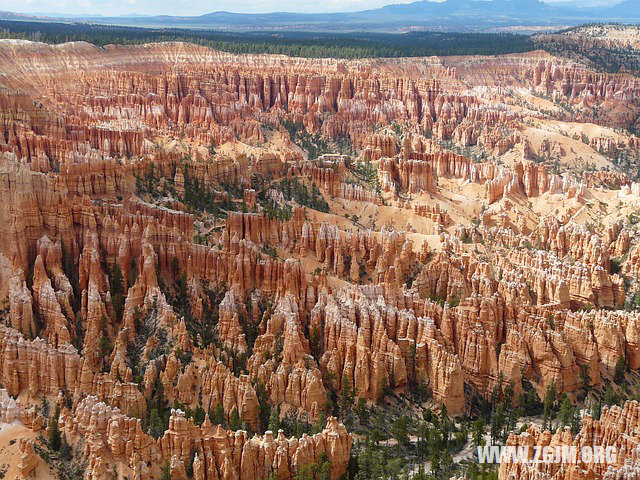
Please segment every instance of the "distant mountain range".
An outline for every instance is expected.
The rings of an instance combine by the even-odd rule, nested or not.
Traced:
[[[95,16],[82,16],[72,17],[52,14],[45,16],[29,16],[7,12],[0,12],[0,19],[15,20],[31,19],[41,21],[82,21],[103,24],[154,27],[169,27],[241,30],[245,29],[342,31],[353,30],[395,30],[413,28],[434,28],[475,30],[482,29],[526,26],[569,25],[592,22],[640,23],[640,0],[626,0],[611,6],[577,7],[575,3],[546,3],[539,0],[447,0],[440,2],[421,0],[413,3],[389,5],[381,8],[356,12],[307,14],[283,12],[263,14],[244,14],[221,11],[198,16],[141,16],[131,15],[115,17]]]

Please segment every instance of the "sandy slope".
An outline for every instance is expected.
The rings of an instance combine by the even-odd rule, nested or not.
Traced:
[[[37,434],[19,422],[11,424],[1,424],[0,429],[0,470],[5,471],[4,478],[10,480],[21,478],[18,468],[20,457],[20,452],[17,440],[23,437],[31,439],[35,439]],[[56,478],[54,474],[41,458],[38,458],[38,466],[35,473],[32,478],[40,480],[52,480]]]

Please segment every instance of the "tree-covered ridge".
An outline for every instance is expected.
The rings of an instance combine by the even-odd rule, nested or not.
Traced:
[[[633,38],[639,26],[614,24],[606,24],[592,23],[566,29],[555,34],[534,36],[532,40],[536,45],[552,54],[572,59],[585,64],[592,68],[609,73],[618,73],[627,72],[636,76],[640,76],[640,50],[634,46],[632,40],[624,41],[607,37],[607,30],[630,30]]]
[[[156,42],[178,41],[192,43],[232,53],[251,54],[282,54],[297,57],[354,59],[366,58],[466,55],[494,55],[530,51],[535,48],[530,36],[504,33],[473,33],[424,31],[398,34],[367,32],[334,33],[316,32],[227,32],[170,28],[157,29],[77,23],[56,23],[0,20],[0,38],[28,39],[56,44],[74,41],[82,41],[101,46],[109,44],[140,44]]]
[[[370,32],[347,32],[343,33],[288,31],[275,33],[266,31],[234,32],[172,28],[148,28],[77,23],[65,23],[0,20],[0,38],[33,40],[54,44],[78,41],[84,41],[101,47],[110,44],[135,45],[158,42],[187,42],[231,53],[244,54],[282,54],[294,57],[354,59],[363,58],[384,58],[469,55],[496,55],[525,52],[541,49],[555,55],[572,59],[602,71],[613,73],[628,72],[637,75],[640,71],[640,56],[632,47],[625,45],[614,46],[601,42],[597,38],[581,41],[574,33],[591,25],[585,25],[553,34],[533,35],[502,33],[487,33],[420,31],[401,34]],[[307,143],[306,147],[313,145],[312,139],[299,138]]]

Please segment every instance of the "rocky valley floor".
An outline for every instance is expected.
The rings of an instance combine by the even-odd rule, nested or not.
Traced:
[[[97,47],[86,43],[49,44],[0,39],[0,421],[0,470],[6,478],[229,480],[427,478],[572,479],[635,479],[640,465],[640,283],[640,79],[632,75],[603,73],[570,59],[539,52],[490,57],[463,56],[348,61],[230,54],[182,43]],[[605,446],[619,449],[615,463],[479,465],[474,455],[477,444]]]

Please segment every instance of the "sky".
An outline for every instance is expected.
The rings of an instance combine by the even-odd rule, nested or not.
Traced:
[[[355,11],[372,8],[377,8],[390,3],[409,3],[416,0],[229,0],[20,0],[0,0],[0,10],[32,14],[53,14],[78,15],[95,14],[111,16],[132,14],[153,15],[199,15],[221,10],[244,13],[264,13],[278,11],[303,12],[301,13]],[[620,0],[573,0],[584,5],[616,3]]]

